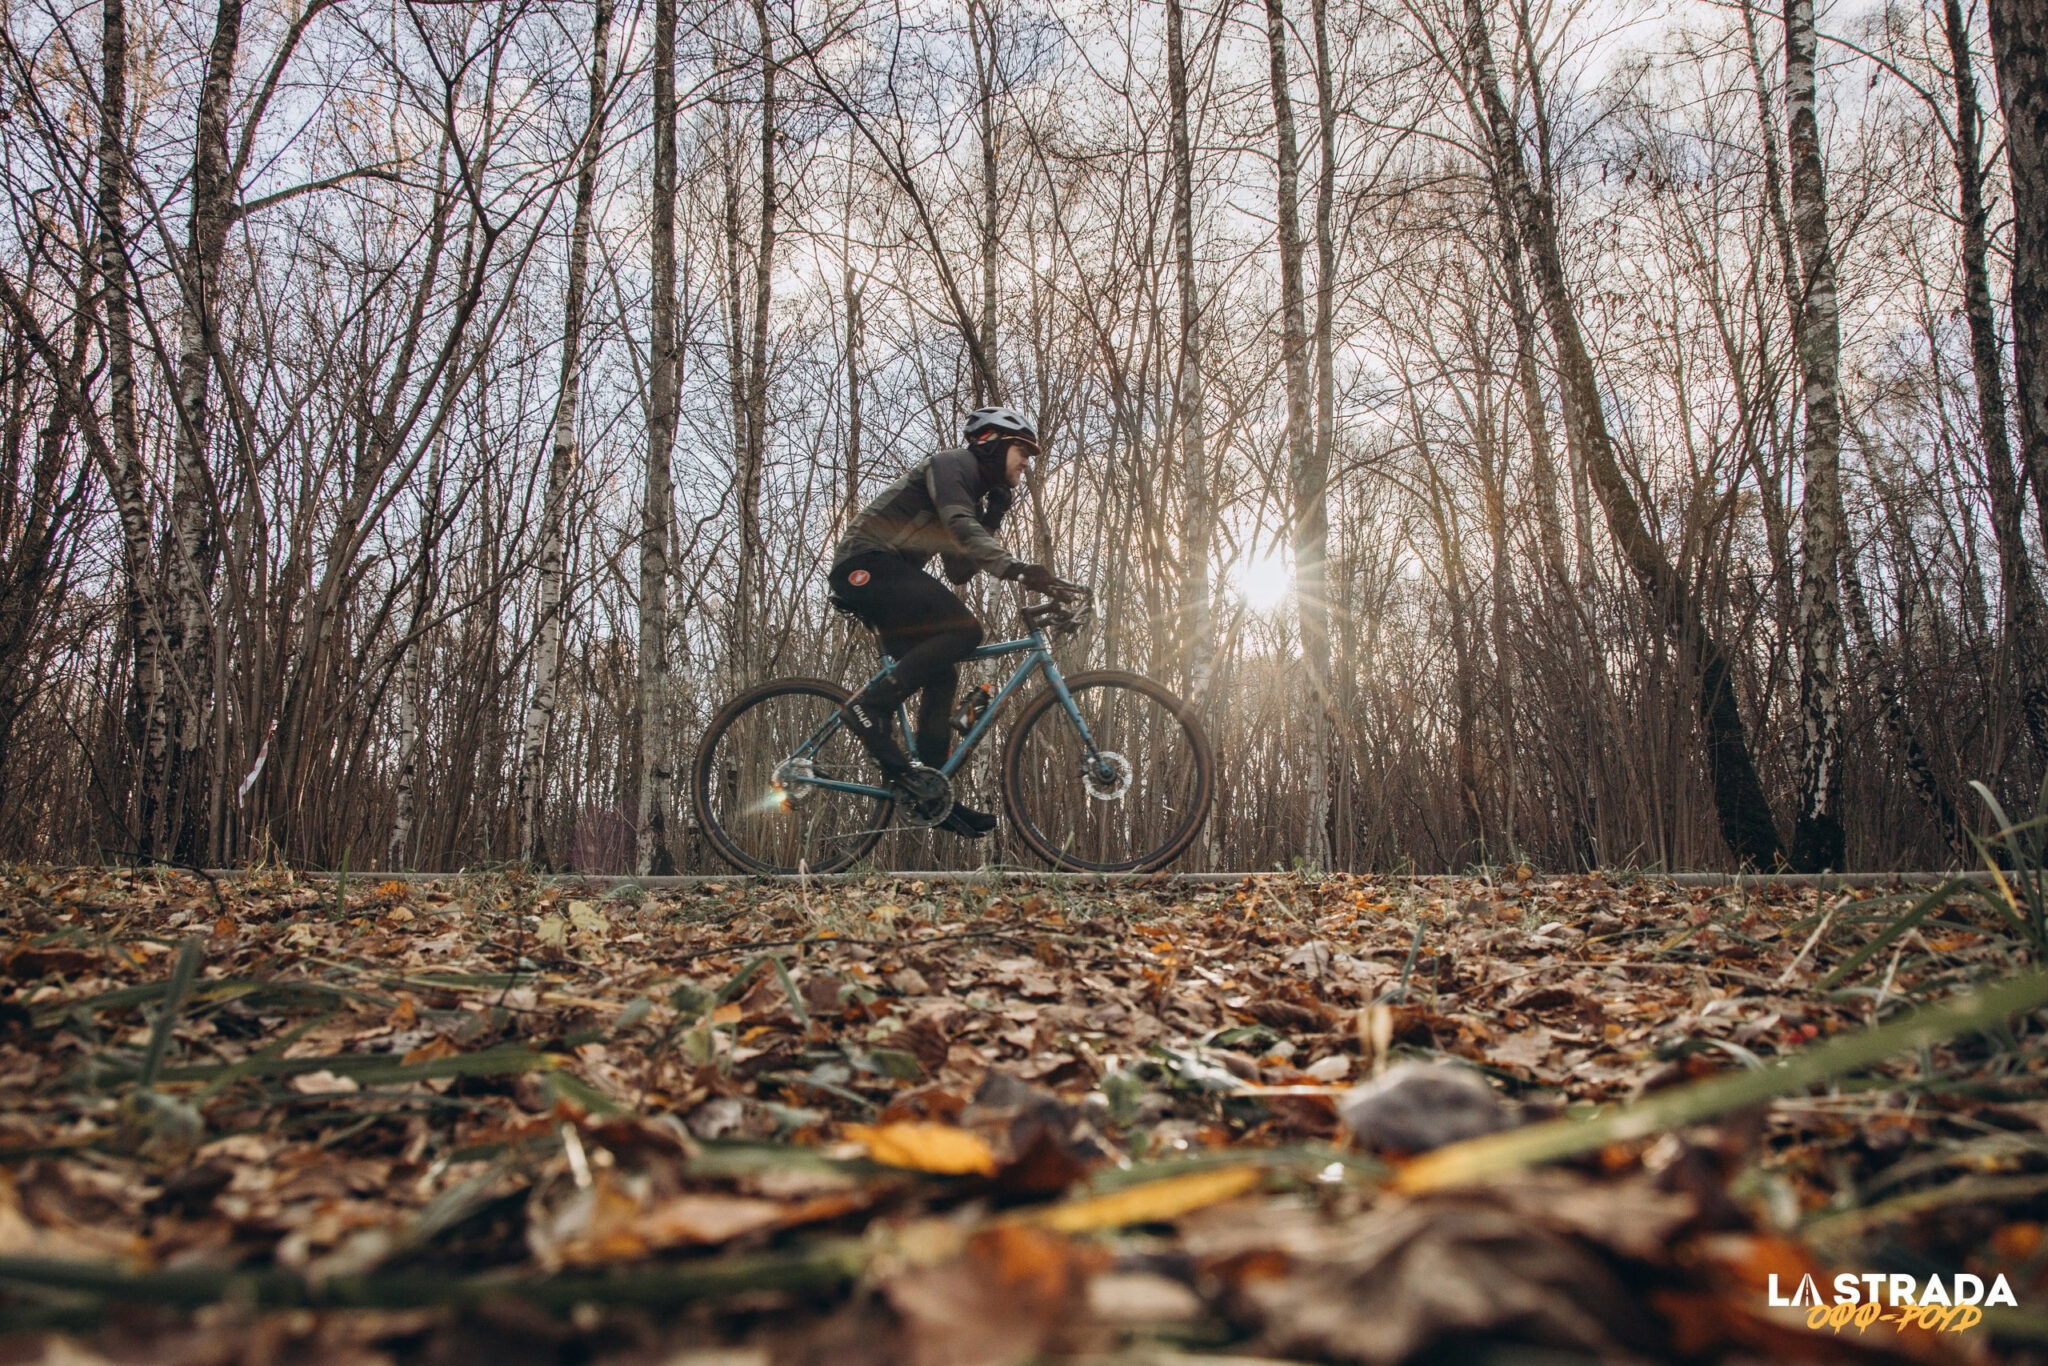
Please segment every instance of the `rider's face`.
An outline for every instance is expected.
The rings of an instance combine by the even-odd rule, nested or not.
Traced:
[[[1034,447],[1024,442],[1013,440],[1008,443],[1005,468],[1007,482],[1014,487],[1020,483],[1032,457],[1037,453]]]

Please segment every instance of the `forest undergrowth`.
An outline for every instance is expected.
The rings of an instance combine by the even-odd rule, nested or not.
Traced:
[[[2048,1360],[2048,994],[2021,891],[2008,882],[1924,889],[1694,888],[1616,876],[1432,878],[1253,876],[1236,885],[938,882],[883,876],[830,885],[733,881],[658,892],[502,874],[410,882],[13,867],[0,885],[0,1361],[186,1363],[787,1363]],[[1839,1274],[2004,1277],[2013,1301],[1946,1324],[1809,1325],[1810,1305],[1772,1306],[1809,1275],[1832,1302]]]

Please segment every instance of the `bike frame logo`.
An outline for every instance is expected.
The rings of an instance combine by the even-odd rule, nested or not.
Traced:
[[[1932,1275],[1923,1282],[1908,1273],[1841,1273],[1832,1280],[1832,1296],[1825,1299],[1814,1275],[1803,1275],[1795,1289],[1787,1296],[1776,1273],[1768,1276],[1768,1304],[1774,1308],[1807,1307],[1806,1327],[1837,1332],[1853,1327],[1860,1333],[1879,1323],[1901,1331],[1910,1326],[1937,1332],[1962,1332],[1981,1322],[1985,1307],[2018,1305],[2006,1276],[2001,1273],[1989,1284],[1981,1277],[1963,1272],[1947,1279]]]

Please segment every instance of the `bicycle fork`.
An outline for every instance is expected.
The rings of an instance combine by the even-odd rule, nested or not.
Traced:
[[[1118,783],[1120,775],[1098,746],[1093,735],[1049,653],[1041,657],[1041,665],[1060,702],[1081,738],[1085,756],[1083,775],[1085,781],[1112,787]]]

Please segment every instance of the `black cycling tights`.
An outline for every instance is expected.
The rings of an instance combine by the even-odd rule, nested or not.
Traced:
[[[964,603],[935,578],[896,555],[880,552],[855,556],[835,569],[829,578],[833,593],[879,632],[883,649],[896,660],[894,672],[866,691],[868,701],[890,712],[914,691],[923,690],[917,716],[916,750],[919,761],[934,768],[943,762],[950,750],[949,720],[958,683],[957,664],[982,643],[983,627]]]

